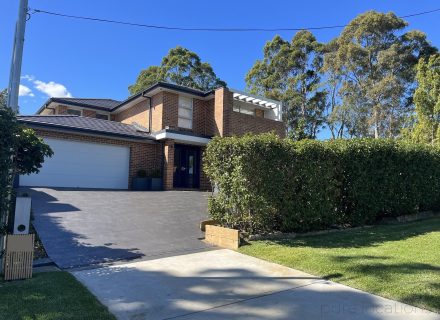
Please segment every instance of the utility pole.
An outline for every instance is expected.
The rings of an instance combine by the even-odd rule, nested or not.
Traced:
[[[8,90],[8,95],[7,106],[12,109],[16,113],[18,113],[18,101],[21,72],[22,61],[26,20],[28,9],[28,0],[20,0],[19,7],[18,15],[18,19],[16,23],[12,57]]]
[[[7,107],[11,108],[17,115],[19,110],[18,106],[19,88],[20,82],[22,61],[24,41],[25,30],[28,7],[28,0],[20,0],[19,6],[18,17],[15,28],[15,33],[13,47],[10,75],[7,94]],[[2,253],[0,260],[0,273],[3,273],[4,267],[3,263],[4,263],[3,255],[5,251],[5,243],[6,235],[0,235],[0,250]],[[0,224],[6,226],[8,225],[8,219],[9,211],[8,209],[4,212],[0,212]],[[12,190],[13,176],[12,168],[9,173],[9,183],[8,187]],[[11,199],[11,195],[8,191],[8,203],[10,206]]]

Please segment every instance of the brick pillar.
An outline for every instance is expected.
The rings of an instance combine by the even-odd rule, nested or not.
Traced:
[[[172,190],[173,188],[174,165],[174,141],[172,140],[167,140],[166,142],[165,140],[164,151],[164,167],[163,178],[164,190]]]
[[[220,87],[215,92],[214,117],[216,130],[215,135],[226,136],[230,135],[230,116],[233,109],[233,94],[225,87]]]

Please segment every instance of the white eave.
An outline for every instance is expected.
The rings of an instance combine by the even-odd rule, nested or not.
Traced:
[[[160,140],[171,139],[178,143],[194,145],[203,146],[207,145],[211,140],[212,139],[202,137],[185,134],[175,133],[177,132],[172,132],[164,131],[166,132],[161,132],[154,134],[153,132],[153,136],[154,136],[156,140]]]

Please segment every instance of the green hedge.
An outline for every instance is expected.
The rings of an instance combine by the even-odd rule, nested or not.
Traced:
[[[218,220],[224,225],[253,233],[277,230],[287,232],[325,229],[335,225],[357,226],[372,223],[382,217],[414,213],[420,210],[437,209],[440,203],[440,150],[431,146],[409,144],[392,140],[358,139],[321,142],[308,140],[297,142],[279,139],[273,133],[254,136],[215,138],[207,147],[204,158],[204,170],[220,191],[209,202],[209,210],[211,217]]]

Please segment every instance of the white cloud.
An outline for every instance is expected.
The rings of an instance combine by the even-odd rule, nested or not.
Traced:
[[[31,75],[23,75],[25,76],[21,76],[21,78],[29,81],[32,82],[35,80],[35,76]]]
[[[34,86],[35,88],[50,97],[72,97],[71,93],[69,92],[65,86],[59,83],[53,82],[55,81],[44,82],[40,80],[35,80],[34,82],[33,80]]]
[[[34,94],[33,94],[31,89],[26,86],[20,84],[19,87],[19,96],[25,96],[34,97]]]

